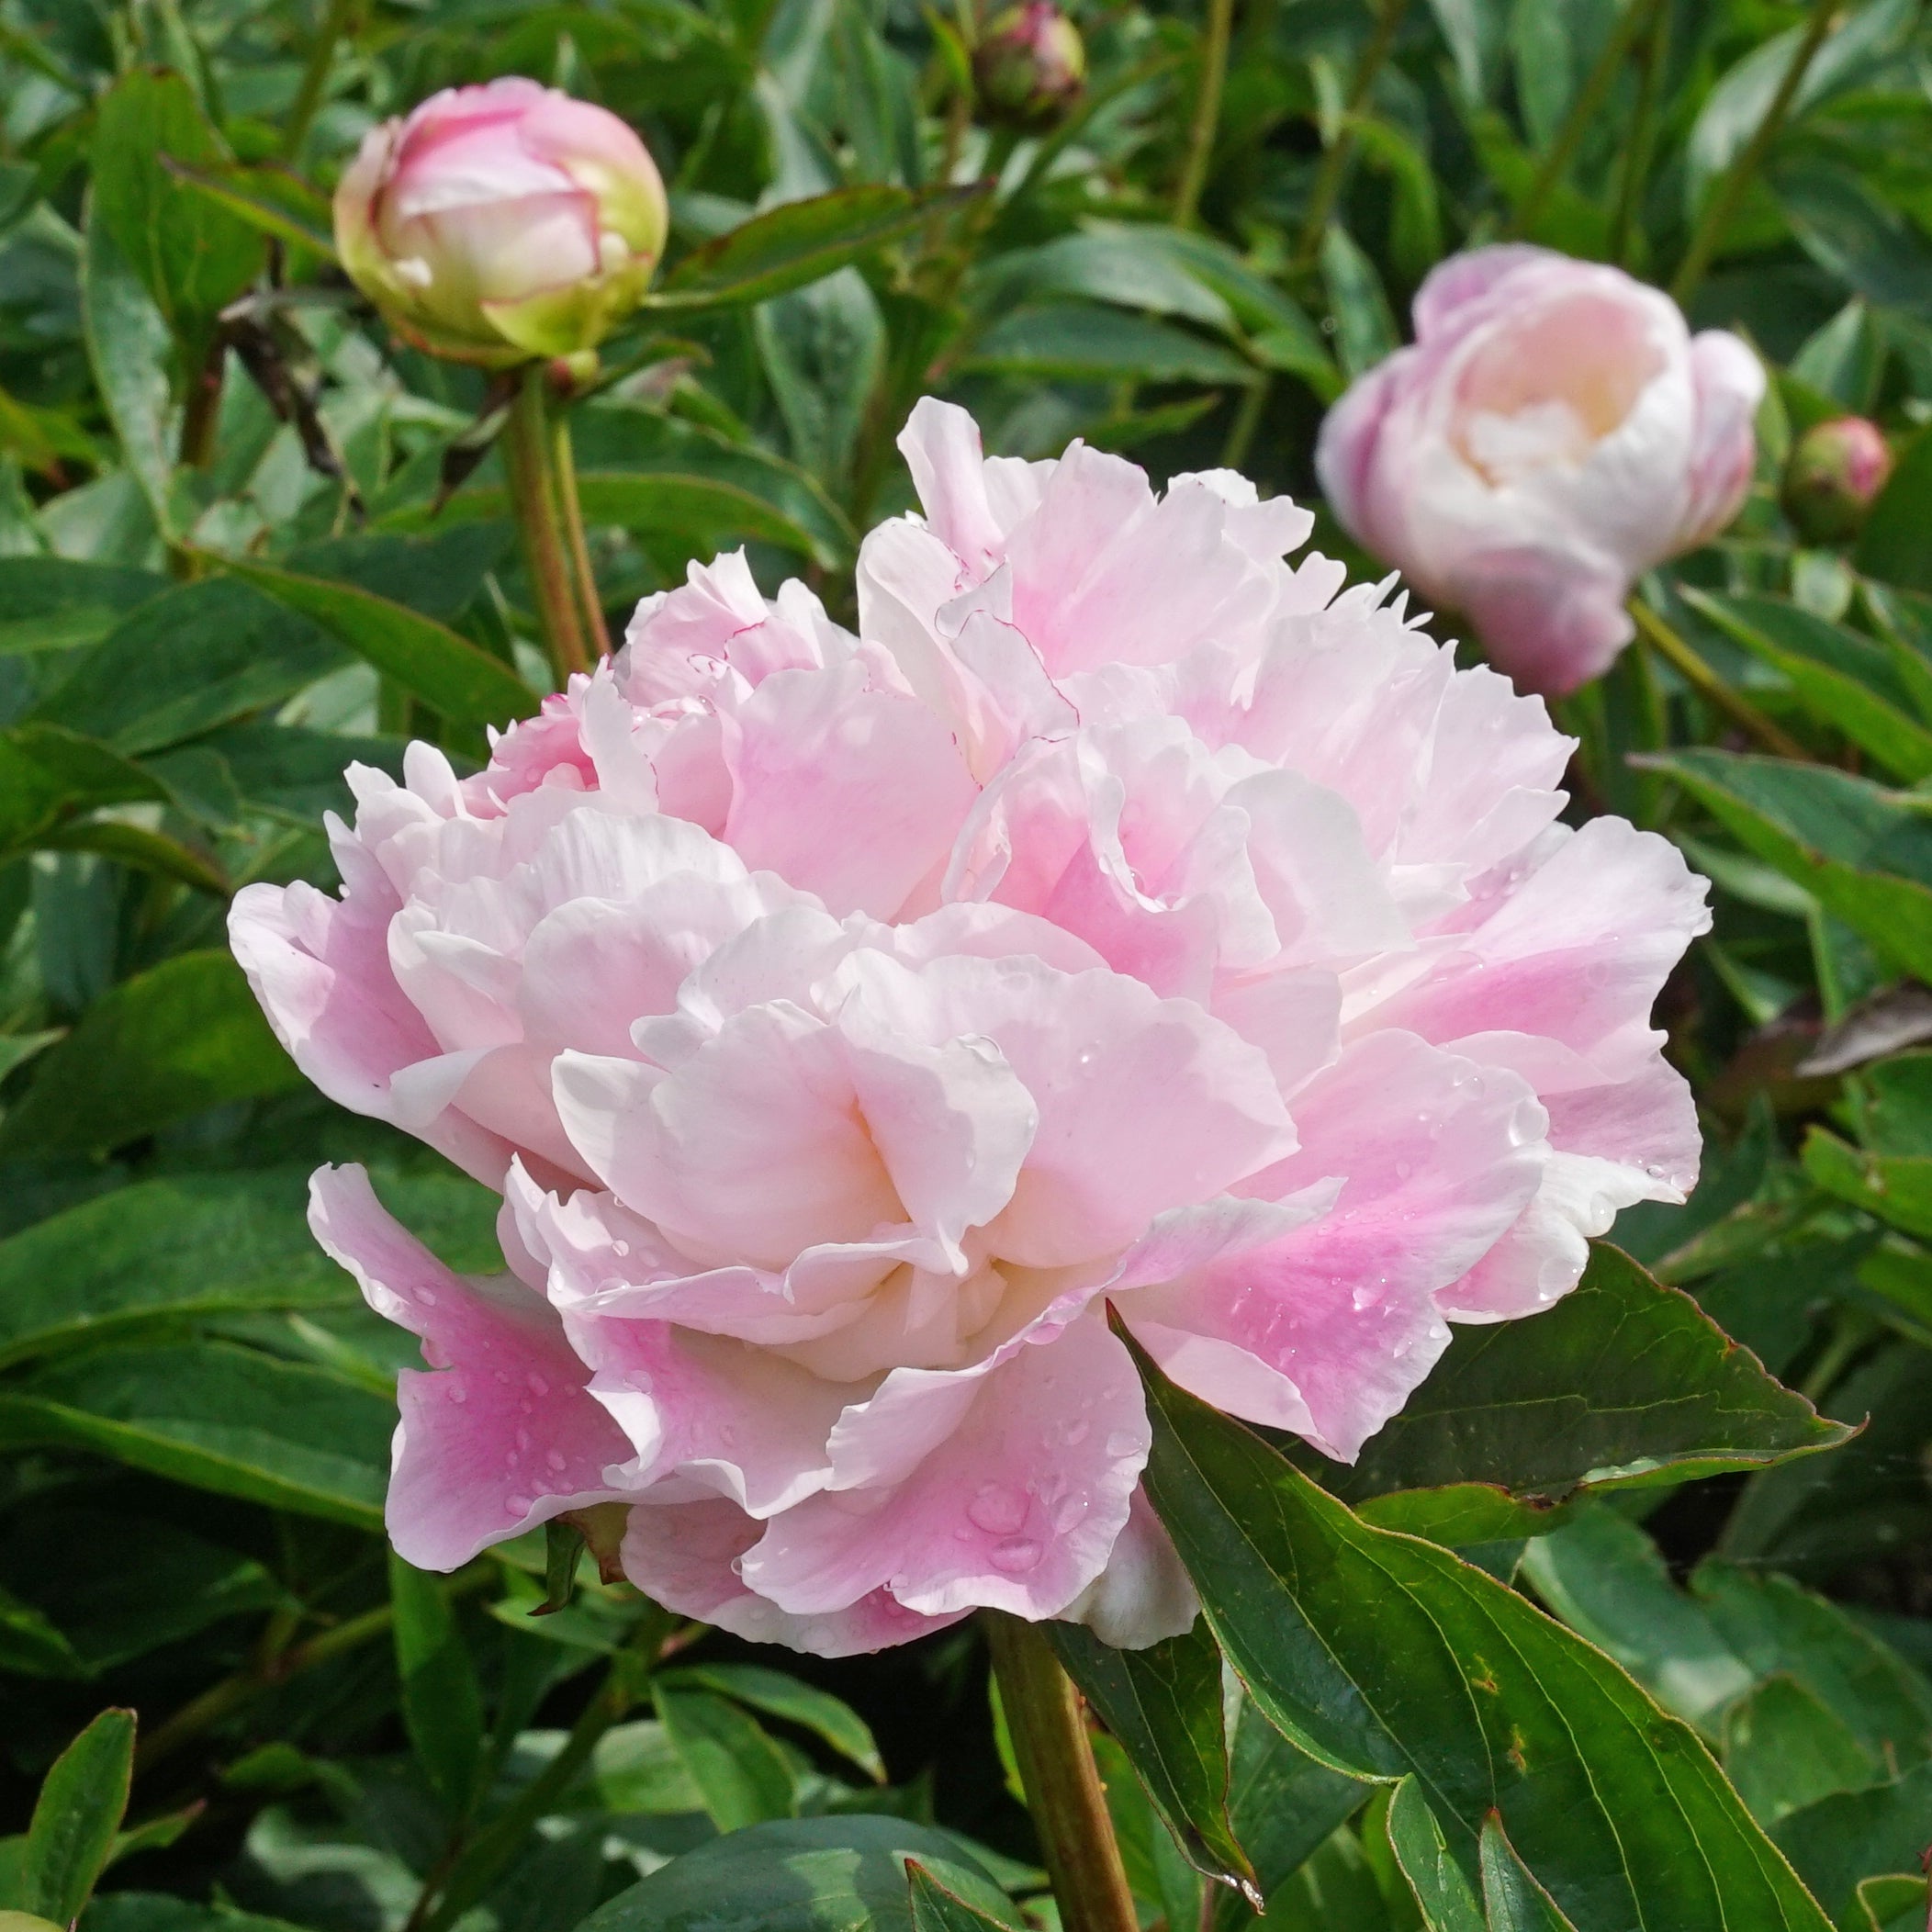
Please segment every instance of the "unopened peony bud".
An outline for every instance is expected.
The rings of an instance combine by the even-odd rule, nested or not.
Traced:
[[[1736,335],[1713,330],[1691,335],[1675,302],[1618,270],[1522,244],[1481,248],[1443,263],[1426,278],[1414,301],[1415,341],[1357,380],[1322,425],[1316,466],[1331,508],[1362,545],[1401,570],[1426,598],[1464,613],[1478,631],[1495,664],[1527,691],[1560,696],[1603,672],[1634,635],[1624,601],[1640,572],[1709,540],[1735,516],[1753,473],[1755,413],[1766,383],[1759,361]]]
[[[974,73],[982,112],[986,120],[1028,132],[1050,128],[1062,118],[1084,90],[1086,65],[1083,39],[1071,19],[1049,0],[1026,0],[1000,13],[988,26],[974,55]]]
[[[335,192],[334,220],[338,249],[347,272],[403,338],[436,354],[493,368],[539,358],[583,359],[641,299],[662,253],[669,217],[657,169],[636,134],[611,113],[525,79],[506,77],[484,85],[447,90],[370,132]]]
[[[1783,478],[1782,503],[1788,517],[1803,537],[1814,543],[1839,542],[1855,534],[1893,469],[1893,456],[1881,431],[1866,418],[1848,416],[1817,423],[1799,439],[1792,453]]]

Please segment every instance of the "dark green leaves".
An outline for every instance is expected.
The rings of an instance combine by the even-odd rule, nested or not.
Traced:
[[[1115,1650],[1081,1625],[1057,1623],[1045,1626],[1061,1661],[1129,1757],[1160,1813],[1191,1863],[1205,1875],[1260,1898],[1252,1866],[1230,1824],[1228,1748],[1224,1727],[1220,1653],[1205,1623],[1197,1620],[1192,1632],[1140,1651]]]
[[[1885,960],[1921,977],[1932,978],[1932,808],[1923,800],[1830,768],[1696,747],[1660,755],[1640,761],[1676,779],[1753,853],[1814,894],[1822,904],[1865,938]]]
[[[389,1556],[390,1598],[394,1612],[393,1634],[404,1721],[418,1758],[435,1789],[455,1817],[466,1816],[479,1795],[478,1780],[485,1760],[482,1701],[475,1671],[441,1580],[411,1567],[392,1550]]]
[[[44,1779],[30,1825],[23,1859],[22,1886],[25,1910],[59,1926],[68,1926],[78,1916],[112,1853],[130,1788],[135,1729],[134,1712],[111,1708],[94,1720],[60,1757]]]
[[[223,567],[286,609],[296,612],[450,720],[477,724],[507,724],[535,710],[536,696],[511,668],[434,619],[352,585],[257,564],[227,559]]]
[[[103,222],[187,352],[189,368],[197,371],[218,315],[253,279],[263,261],[264,244],[257,228],[220,204],[183,191],[163,163],[165,156],[202,170],[220,167],[229,158],[185,79],[166,71],[137,69],[122,76],[99,105],[92,155],[95,218]]]
[[[1499,1583],[1432,1544],[1365,1525],[1245,1430],[1150,1374],[1156,1437],[1146,1477],[1150,1494],[1195,1581],[1221,1646],[1267,1715],[1320,1757],[1355,1774],[1390,1780],[1414,1772],[1432,1810],[1465,1848],[1475,1843],[1492,1810],[1538,1881],[1565,1911],[1587,1923],[1667,1924],[1684,1932],[1747,1926],[1822,1932],[1825,1921],[1760,1833],[1689,1727],[1666,1716],[1613,1665]]]
[[[914,1925],[906,1865],[915,1859],[932,1882],[999,1926],[1014,1923],[1014,1912],[955,1841],[932,1828],[893,1818],[857,1815],[769,1823],[738,1832],[686,1854],[600,1908],[585,1924],[583,1932],[722,1932],[727,1927],[763,1932],[909,1932]]]
[[[107,806],[163,799],[163,787],[148,773],[99,743],[55,725],[24,724],[0,732],[0,858],[28,848],[84,814]]]
[[[649,301],[651,309],[677,312],[759,302],[820,279],[928,219],[958,208],[980,192],[976,187],[922,197],[893,185],[867,185],[785,203],[740,225],[687,256]]]
[[[92,643],[107,634],[130,610],[168,589],[168,579],[150,571],[51,556],[0,557],[0,653],[48,651]]]
[[[1599,1243],[1579,1286],[1542,1314],[1517,1321],[1460,1328],[1440,1364],[1396,1417],[1369,1441],[1355,1465],[1342,1469],[1302,1456],[1347,1501],[1373,1505],[1374,1520],[1433,1534],[1436,1513],[1450,1526],[1466,1506],[1478,1533],[1453,1538],[1472,1543],[1511,1533],[1507,1512],[1487,1525],[1478,1520],[1482,1497],[1459,1494],[1448,1486],[1484,1485],[1543,1507],[1585,1489],[1626,1488],[1759,1465],[1841,1443],[1849,1432],[1767,1375],[1753,1356],[1728,1341],[1688,1295],[1657,1283],[1617,1249]],[[1401,1505],[1391,1491],[1438,1491]]]
[[[0,1152],[84,1151],[119,1146],[217,1104],[287,1091],[301,1078],[269,1030],[239,968],[225,949],[185,952],[120,983],[90,1007],[73,1031],[41,1057],[30,1092],[0,1123]]]

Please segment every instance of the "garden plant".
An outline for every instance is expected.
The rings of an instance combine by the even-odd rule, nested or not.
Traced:
[[[1921,1932],[1932,1923],[1932,24],[1916,0],[0,0],[0,1932]]]

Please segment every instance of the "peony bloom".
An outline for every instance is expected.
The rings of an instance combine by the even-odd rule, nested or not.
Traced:
[[[504,734],[473,778],[417,745],[400,783],[358,769],[355,826],[332,826],[343,893],[252,885],[234,903],[232,942],[281,1039],[325,1092],[421,1135],[504,1194],[502,1277],[457,1279],[390,1220],[355,1169],[316,1176],[312,1225],[382,1312],[421,1335],[429,1370],[404,1378],[388,1521],[405,1556],[437,1568],[590,1500],[627,1503],[626,1571],[666,1606],[750,1635],[835,1654],[905,1640],[986,1604],[1142,1645],[1189,1624],[1194,1597],[1140,1488],[1150,1421],[1109,1306],[1174,1378],[1224,1410],[1351,1458],[1431,1369],[1456,1321],[1528,1315],[1567,1291],[1619,1208],[1691,1185],[1699,1140],[1687,1087],[1662,1060],[1648,1007],[1706,913],[1674,848],[1616,819],[1557,823],[1568,741],[1492,670],[1469,669],[1324,558],[1286,565],[1310,519],[1227,472],[1179,478],[1160,497],[1133,465],[1075,444],[1057,464],[983,459],[970,417],[927,401],[902,439],[926,511],[877,528],[862,548],[856,637],[795,583],[768,601],[734,556],[640,605],[621,654]]]
[[[641,300],[664,247],[668,208],[659,174],[638,137],[612,113],[522,78],[437,93],[408,115],[372,129],[335,190],[334,220],[338,251],[351,277],[402,337],[434,354],[493,367],[586,354]]]
[[[1339,519],[1365,546],[1399,567],[1426,597],[1469,616],[1497,665],[1525,690],[1559,696],[1601,674],[1634,633],[1623,603],[1638,573],[1710,539],[1734,517],[1749,481],[1755,453],[1754,414],[1766,385],[1761,365],[1738,337],[1714,330],[1691,336],[1671,299],[1612,267],[1578,262],[1535,247],[1506,244],[1480,249],[1445,262],[1426,278],[1413,303],[1416,341],[1358,380],[1324,421],[1316,460],[1322,489]]]

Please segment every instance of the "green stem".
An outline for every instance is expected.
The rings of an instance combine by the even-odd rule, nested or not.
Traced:
[[[1367,101],[1379,73],[1391,55],[1408,0],[1381,0],[1376,29],[1358,60],[1341,121],[1322,157],[1312,189],[1297,251],[1297,263],[1303,266],[1312,264],[1320,249],[1354,143],[1356,119]]]
[[[538,619],[559,689],[572,673],[589,670],[590,662],[571,567],[554,464],[554,446],[549,426],[546,370],[543,363],[532,363],[522,372],[501,442],[514,515],[521,533]]]
[[[298,155],[309,128],[322,102],[337,44],[350,29],[360,0],[331,0],[308,58],[295,102],[291,107],[284,131],[283,152],[291,161]]]
[[[1065,1932],[1137,1932],[1138,1919],[1075,1690],[1039,1626],[1001,1612],[982,1612],[1007,1725]]]
[[[577,1721],[558,1753],[502,1812],[498,1813],[466,1843],[455,1841],[441,1870],[432,1874],[404,1932],[443,1932],[471,1908],[518,1854],[538,1821],[553,1810],[590,1759],[600,1739],[626,1714],[647,1686],[649,1674],[678,1621],[653,1605],[612,1662],[601,1685]]]
[[[1201,66],[1184,168],[1176,191],[1172,218],[1174,225],[1186,230],[1196,224],[1199,199],[1207,180],[1220,115],[1232,28],[1233,0],[1208,0],[1208,16],[1201,56]]]
[[[1241,399],[1230,424],[1221,458],[1221,467],[1239,470],[1244,467],[1256,432],[1263,419],[1272,386],[1272,377],[1264,375],[1247,388]]]
[[[1735,158],[1710,196],[1669,290],[1680,307],[1686,305],[1702,280],[1751,182],[1782,127],[1806,73],[1828,30],[1840,0],[1813,0],[1811,16],[1766,113],[1745,147]]]
[[[1671,14],[1668,5],[1652,6],[1650,29],[1643,51],[1638,96],[1624,140],[1624,150],[1609,244],[1609,259],[1616,264],[1628,266],[1633,241],[1638,232],[1638,218],[1655,147],[1665,51],[1668,43]]]
[[[1521,235],[1532,230],[1552,194],[1564,179],[1580,144],[1598,116],[1636,39],[1658,10],[1659,0],[1628,0],[1578,93],[1510,224],[1511,232]]]
[[[552,457],[556,491],[586,635],[592,649],[599,657],[609,657],[612,646],[590,557],[578,492],[567,410],[560,402],[552,408]]]
[[[1812,758],[1803,746],[1723,680],[1674,629],[1642,600],[1634,598],[1627,607],[1646,640],[1709,702],[1775,755],[1809,763]]]
[[[185,466],[204,469],[211,464],[215,454],[227,350],[227,343],[219,331],[189,378],[185,396],[180,437],[179,460]]]

